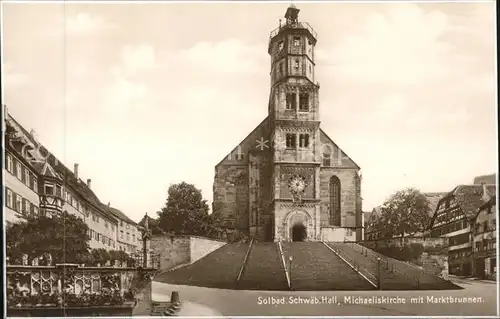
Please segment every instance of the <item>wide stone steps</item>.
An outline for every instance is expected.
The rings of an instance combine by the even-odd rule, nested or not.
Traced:
[[[380,285],[382,290],[433,290],[458,289],[459,287],[454,284],[427,272],[415,266],[380,254],[372,250],[355,243],[328,243],[328,245],[339,252],[341,256],[344,255],[351,260],[355,261],[359,265],[376,277],[378,276],[378,258],[380,258]]]
[[[254,242],[241,278],[237,288],[247,290],[288,290],[288,285],[278,249],[277,244],[273,242],[262,243]]]
[[[248,243],[235,243],[233,244],[228,244],[211,253],[192,264],[172,271],[161,274],[155,277],[155,281],[180,285],[189,285],[205,287],[228,289],[235,289],[236,285],[236,280],[249,245]]]
[[[316,290],[372,290],[375,288],[371,284],[345,262],[331,251],[321,242],[288,242],[282,244],[286,262],[289,268],[289,256],[293,257],[291,272],[291,281],[292,289],[297,291]]]

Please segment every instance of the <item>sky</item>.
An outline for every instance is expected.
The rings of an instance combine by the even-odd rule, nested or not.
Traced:
[[[267,116],[270,79],[270,58],[267,52],[269,33],[277,27],[289,3],[65,3],[2,3],[3,23],[2,99],[11,114],[28,130],[34,129],[37,139],[70,168],[78,162],[81,180],[92,179],[92,188],[103,203],[110,203],[137,221],[146,213],[153,215],[165,204],[169,185],[183,181],[194,184],[211,204],[214,167]],[[363,211],[371,210],[400,188],[414,187],[424,192],[451,191],[457,184],[470,184],[475,176],[495,172],[497,167],[495,43],[495,2],[391,3],[295,3],[300,10],[299,20],[309,22],[318,34],[316,49],[316,78],[320,83],[321,128],[361,167]]]

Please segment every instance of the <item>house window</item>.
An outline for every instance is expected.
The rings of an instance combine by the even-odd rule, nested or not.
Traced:
[[[35,214],[35,205],[31,204],[30,207],[30,214],[33,215]]]
[[[27,200],[23,198],[22,201],[22,213],[26,213],[26,215],[29,211],[29,202]]]
[[[136,241],[135,234],[133,234],[132,237],[132,241],[135,242]]]
[[[294,46],[300,46],[300,37],[295,37],[294,36],[293,41]]]
[[[309,94],[305,93],[306,94],[300,94],[299,103],[299,111],[308,111],[309,109]]]
[[[130,228],[130,224],[126,224],[126,229],[129,229]]]
[[[101,235],[101,240],[102,244],[105,244],[106,243],[106,239],[107,239],[105,236]]]
[[[124,226],[124,222],[122,221],[120,221],[120,226],[123,227]]]
[[[6,162],[7,170],[11,173],[13,173],[13,163],[11,155],[7,154],[6,157],[7,164]]]
[[[489,229],[489,223],[488,221],[484,221],[483,224],[484,225],[483,228],[484,230],[482,231],[487,232]]]
[[[13,193],[10,189],[6,188],[6,197],[7,201],[6,203],[7,207],[11,208],[15,208],[14,207],[13,203],[14,205]]]
[[[26,168],[25,167],[24,174],[24,181],[26,185],[30,185],[30,173],[28,169]]]
[[[126,236],[127,241],[131,240],[130,239],[130,235],[127,231]]]
[[[285,73],[284,72],[284,63],[280,63],[279,66],[280,75],[281,74]]]
[[[352,229],[348,228],[347,230],[346,228],[346,236],[352,236]]]
[[[54,189],[53,185],[49,184],[45,184],[45,194],[48,195],[53,195],[54,193]]]
[[[339,178],[333,175],[330,180],[330,224],[336,226],[340,226],[341,214],[341,203],[340,199],[341,189],[341,184]]]
[[[56,196],[61,197],[62,197],[62,187],[58,185],[56,185]]]
[[[297,58],[295,61],[295,69],[299,69],[299,61]]]
[[[286,109],[291,110],[296,109],[296,93],[287,93],[286,96]]]
[[[17,194],[15,194],[15,200],[16,204],[15,209],[17,212],[21,212],[22,198],[22,197]]]
[[[109,226],[107,221],[105,221],[105,228],[108,228]]]
[[[16,163],[16,174],[17,178],[21,180],[22,178],[22,168],[21,163],[17,162]]]
[[[295,148],[296,146],[296,134],[286,134],[286,148]]]
[[[327,166],[325,167],[331,166],[331,155],[329,154],[323,154],[323,166]]]
[[[124,235],[124,233],[122,229],[120,232],[120,238],[123,239]]]
[[[299,147],[306,148],[309,146],[309,134],[300,134],[299,137]]]
[[[310,64],[308,67],[309,71],[309,74],[313,73],[312,72],[312,67]]]

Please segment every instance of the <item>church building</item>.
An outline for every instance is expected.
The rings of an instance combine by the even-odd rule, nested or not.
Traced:
[[[358,241],[362,239],[362,220],[360,167],[341,150],[337,145],[320,127],[319,85],[315,78],[315,49],[317,42],[317,34],[308,23],[298,20],[299,9],[292,5],[286,11],[284,23],[271,32],[268,49],[271,60],[271,80],[268,116],[235,148],[215,167],[213,213],[220,218],[223,226],[236,229],[261,241]]]

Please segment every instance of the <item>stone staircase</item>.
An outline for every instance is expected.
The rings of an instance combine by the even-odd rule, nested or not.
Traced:
[[[248,243],[235,243],[225,245],[190,265],[158,275],[154,280],[161,282],[180,285],[188,285],[204,287],[228,289],[236,289],[236,280],[249,245]]]
[[[152,302],[151,312],[150,315],[153,316],[163,316],[163,313],[167,310],[171,303],[169,302]]]
[[[260,243],[258,242],[254,242],[249,255],[240,280],[238,286],[239,289],[248,290],[288,290],[288,285],[277,245],[277,243],[271,242]]]
[[[292,289],[297,291],[318,290],[373,290],[375,287],[344,261],[340,258],[321,242],[286,242],[282,244],[284,257],[287,264],[287,268],[289,268],[289,256],[293,257],[291,273],[290,278]]]
[[[331,242],[326,244],[341,255],[359,267],[362,273],[367,273],[376,280],[378,276],[378,260],[380,257],[380,290],[432,290],[461,289],[459,287],[450,282],[425,271],[418,267],[399,260],[394,259],[378,253],[372,250],[355,243],[335,243]]]

